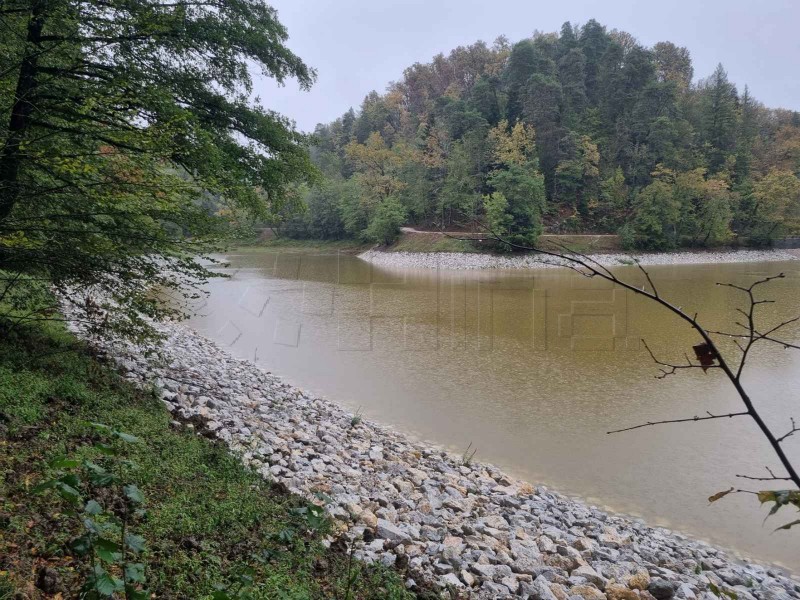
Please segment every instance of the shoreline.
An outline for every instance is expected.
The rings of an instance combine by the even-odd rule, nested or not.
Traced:
[[[508,269],[538,269],[564,267],[564,261],[534,254],[514,255],[503,255],[482,253],[428,252],[397,252],[373,249],[358,254],[358,258],[382,267],[457,270]],[[800,259],[800,252],[772,249],[767,250],[745,250],[697,251],[650,253],[607,253],[587,255],[589,259],[605,267],[633,265],[636,260],[643,266],[670,265],[704,265],[759,262],[775,262],[796,260]]]
[[[308,394],[246,360],[233,358],[224,349],[186,326],[170,323],[156,326],[166,337],[157,359],[131,343],[100,342],[101,349],[122,368],[127,378],[142,386],[156,385],[167,408],[204,434],[226,443],[232,452],[266,478],[282,483],[291,491],[314,500],[323,492],[328,512],[354,544],[356,559],[409,569],[408,587],[412,589],[423,582],[480,598],[520,597],[541,600],[567,600],[574,595],[589,600],[715,599],[712,589],[727,590],[740,599],[778,600],[800,597],[800,582],[771,567],[743,563],[708,544],[632,518],[604,511],[553,491],[510,477],[495,466],[464,460],[431,444],[414,441],[405,435],[349,413],[338,404]]]

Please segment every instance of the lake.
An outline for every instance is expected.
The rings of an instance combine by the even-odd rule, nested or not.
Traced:
[[[741,552],[746,557],[800,570],[800,532],[772,532],[774,528],[798,517],[787,508],[762,524],[766,513],[751,495],[732,495],[710,506],[707,496],[731,486],[761,490],[770,486],[735,478],[736,474],[766,476],[765,465],[779,469],[771,450],[748,417],[652,427],[611,435],[605,432],[648,421],[741,411],[742,404],[720,372],[692,369],[658,381],[658,369],[641,344],[643,337],[659,358],[680,362],[698,340],[689,327],[659,306],[598,280],[588,279],[566,269],[449,271],[378,268],[350,255],[318,255],[250,250],[226,256],[228,278],[211,280],[208,299],[200,302],[189,324],[240,357],[250,359],[301,388],[335,401],[368,418],[461,453],[470,446],[478,451],[474,460],[494,463],[520,478],[549,486],[611,510],[632,515]],[[659,266],[648,268],[662,296],[695,313],[711,329],[731,330],[743,295],[716,282],[746,283],[784,270],[786,278],[770,285],[763,296],[777,301],[758,307],[767,325],[800,313],[800,262]],[[789,416],[800,417],[800,352],[763,344],[752,355],[744,381],[758,407],[779,435],[789,429]],[[643,284],[637,268],[621,266],[615,271],[622,277]],[[800,463],[800,434],[784,444],[791,457]],[[785,340],[800,341],[800,327],[786,327]]]

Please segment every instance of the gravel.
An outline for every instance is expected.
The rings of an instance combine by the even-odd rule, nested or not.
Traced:
[[[378,250],[370,250],[359,255],[360,258],[378,266],[412,268],[456,270],[501,269],[528,269],[551,268],[562,266],[566,261],[534,254],[518,255],[500,255],[477,253],[436,253],[386,252]],[[606,267],[629,265],[635,260],[644,266],[660,265],[712,264],[780,261],[797,260],[797,256],[786,251],[771,250],[741,250],[630,254],[595,254],[587,257]]]

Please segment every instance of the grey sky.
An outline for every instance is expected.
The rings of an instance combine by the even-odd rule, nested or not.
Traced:
[[[538,31],[557,31],[564,21],[583,23],[593,17],[606,26],[627,31],[648,47],[665,39],[690,49],[697,79],[709,75],[721,61],[740,90],[747,84],[755,97],[769,106],[800,110],[800,76],[797,71],[800,57],[800,0],[663,0],[659,2],[620,0],[270,0],[290,34],[289,47],[318,71],[318,80],[310,92],[301,92],[293,80],[282,89],[265,80],[256,85],[264,105],[295,120],[299,128],[310,132],[318,122],[330,122],[352,106],[357,109],[366,93],[374,89],[383,92],[389,82],[400,79],[405,68],[415,62],[427,62],[436,54],[482,39],[488,43],[504,33],[513,43]]]

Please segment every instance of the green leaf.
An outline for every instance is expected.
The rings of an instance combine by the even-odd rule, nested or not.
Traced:
[[[101,537],[96,540],[94,544],[94,548],[97,555],[102,561],[113,563],[119,561],[122,557],[121,546],[117,543],[111,540]]]
[[[143,495],[136,485],[131,484],[124,486],[123,491],[126,498],[132,503],[136,504],[140,504],[144,502],[144,497]]]
[[[114,475],[107,470],[105,468],[90,461],[84,461],[84,467],[88,470],[90,482],[97,487],[106,487],[115,481]]]
[[[133,552],[138,554],[146,549],[146,543],[143,537],[133,534],[129,533],[125,535],[125,546]]]
[[[140,438],[124,432],[114,430],[111,432],[113,436],[119,439],[128,443],[138,443],[141,441]]]
[[[59,480],[53,479],[54,480],[49,480],[42,483],[34,487],[31,491],[32,494],[38,494],[46,490],[54,488],[57,484]]]
[[[80,501],[80,492],[73,487],[67,484],[61,482],[57,482],[56,487],[59,494],[63,498],[69,502],[73,504],[78,504]]]
[[[85,556],[91,551],[92,547],[92,542],[90,534],[85,534],[72,540],[69,545],[72,550],[79,556]]]
[[[113,447],[104,443],[98,442],[94,444],[94,448],[102,454],[109,456],[117,456],[117,451]]]
[[[83,521],[84,526],[90,533],[95,534],[101,534],[101,529],[98,524],[94,519],[89,518],[85,518]]]
[[[103,596],[110,597],[117,591],[124,589],[124,585],[122,581],[113,577],[100,565],[96,565],[94,568],[92,580],[92,588],[97,591],[97,593]]]
[[[145,583],[145,566],[141,563],[126,563],[124,567],[125,580],[129,582],[140,583]]]
[[[125,588],[126,596],[126,600],[149,600],[150,596],[149,592],[146,590],[137,590],[134,586],[130,585],[126,585]]]
[[[99,503],[94,500],[89,500],[86,504],[84,508],[84,512],[91,515],[100,515],[103,511],[102,507]]]
[[[76,459],[69,459],[63,456],[55,459],[50,462],[49,465],[52,468],[60,469],[69,468],[74,468],[80,465],[80,461]]]
[[[326,505],[332,503],[333,499],[328,495],[323,492],[317,491],[319,492],[315,492],[314,496],[325,503]]]
[[[76,489],[80,487],[80,480],[77,475],[73,474],[65,474],[58,478],[58,482],[59,481]]]

